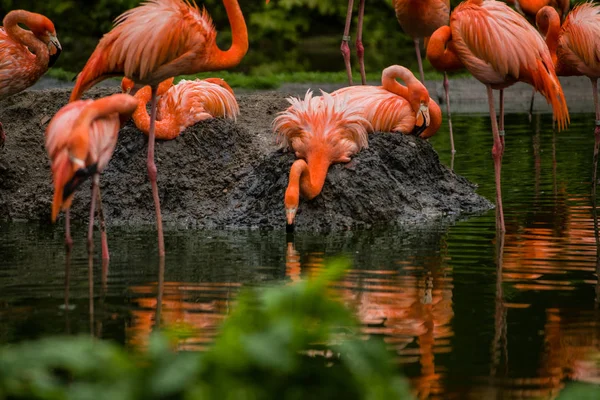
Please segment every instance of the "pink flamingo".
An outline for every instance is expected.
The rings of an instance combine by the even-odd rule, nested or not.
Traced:
[[[165,90],[158,103],[157,119],[155,130],[155,139],[170,140],[175,138],[188,127],[208,118],[223,117],[235,120],[240,111],[232,89],[225,81],[219,78],[206,78],[208,79],[191,81],[183,80],[176,85]],[[147,111],[146,106],[151,97],[151,88],[147,86],[134,93],[139,102],[138,106],[132,117],[136,126],[148,136],[150,121],[150,116]]]
[[[415,134],[423,138],[428,138],[434,135],[441,125],[442,117],[440,108],[429,96],[428,92],[424,85],[414,76],[412,72],[403,66],[393,65],[385,69],[382,73],[382,86],[351,86],[343,88],[331,93],[332,96],[344,98],[348,106],[359,109],[372,126],[373,131],[390,132],[400,132],[406,134]],[[397,78],[402,79],[407,86],[402,85],[396,81]]]
[[[364,118],[360,109],[348,106],[342,97],[334,97],[322,91],[322,97],[313,97],[310,89],[303,100],[298,98],[287,98],[291,106],[274,119],[273,128],[278,134],[279,143],[295,152],[297,159],[291,168],[284,201],[286,211],[287,231],[293,231],[295,218],[301,196],[309,200],[315,198],[322,190],[329,166],[334,163],[350,162],[350,157],[368,144],[367,133],[372,129],[368,121]]]
[[[434,37],[441,42],[435,45],[453,53],[478,80],[486,85],[487,89],[494,143],[492,151],[495,166],[497,226],[500,231],[505,232],[501,193],[501,163],[504,146],[503,89],[521,80],[533,86],[544,95],[552,107],[560,129],[564,128],[569,120],[568,110],[562,89],[556,75],[550,53],[540,34],[519,14],[504,3],[498,1],[466,0],[455,9],[450,18],[450,27],[440,27],[441,33]],[[500,89],[500,130],[496,116],[492,89]]]
[[[157,86],[161,82],[173,76],[225,69],[237,66],[248,50],[248,38],[246,24],[237,0],[222,0],[232,28],[232,45],[227,51],[223,51],[216,45],[216,31],[210,17],[206,11],[202,11],[193,3],[182,0],[148,0],[141,5],[126,12],[117,18],[115,27],[103,37],[78,77],[71,96],[71,101],[79,99],[83,92],[100,81],[112,76],[126,76],[139,84],[151,86],[151,114],[149,131],[147,167],[155,204],[157,224],[159,256],[165,255],[160,202],[156,180],[157,172],[154,155]]]
[[[10,12],[4,17],[3,25],[0,29],[0,98],[4,99],[22,91],[31,86],[55,63],[62,49],[57,37],[56,31],[52,22],[45,16],[23,10],[15,10]],[[0,147],[4,146],[5,134],[0,122]],[[20,28],[19,23],[27,26],[31,31]]]
[[[88,237],[88,250],[91,254],[93,246],[93,227],[96,197],[99,202],[100,219],[103,259],[109,259],[108,245],[104,225],[99,188],[99,175],[109,162],[116,145],[120,123],[120,117],[129,117],[137,107],[137,99],[125,94],[117,94],[97,100],[81,100],[70,103],[57,112],[46,129],[46,147],[51,163],[54,185],[54,193],[51,218],[54,223],[61,208],[66,212],[65,229],[65,241],[69,252],[73,243],[70,233],[70,210],[75,189],[89,176],[93,176]]]

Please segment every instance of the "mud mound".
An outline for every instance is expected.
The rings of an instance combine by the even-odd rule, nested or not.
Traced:
[[[254,228],[284,228],[283,194],[287,185],[287,175],[294,158],[292,154],[276,150],[272,143],[270,124],[276,112],[285,108],[286,104],[282,94],[263,93],[238,96],[242,115],[238,121],[214,120],[201,123],[187,130],[176,140],[156,143],[159,189],[166,226]],[[474,193],[474,185],[442,166],[430,143],[417,138],[390,134],[375,134],[370,137],[370,147],[357,155],[350,164],[331,166],[322,195],[310,202],[302,201],[297,218],[298,230],[323,230],[368,227],[378,224],[416,223],[445,216],[489,210],[491,203]],[[0,103],[0,119],[7,133],[6,148],[0,152],[0,218],[4,220],[28,220],[49,221],[52,192],[49,162],[44,147],[44,131],[49,118],[68,100],[68,90],[57,89],[48,91],[26,92]],[[154,224],[154,209],[146,173],[146,138],[129,122],[122,132],[113,158],[101,178],[104,209],[109,225]],[[89,204],[89,191],[84,187],[76,195],[73,208],[73,217],[86,220]],[[106,95],[116,90],[101,88],[89,92],[94,97]]]

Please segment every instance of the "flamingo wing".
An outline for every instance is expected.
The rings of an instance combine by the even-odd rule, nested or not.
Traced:
[[[21,91],[32,85],[40,77],[43,72],[37,66],[35,62],[36,57],[23,45],[12,40],[6,33],[2,27],[0,27],[0,97],[5,98]]]
[[[56,157],[58,153],[67,148],[73,124],[87,105],[92,103],[94,100],[80,100],[66,105],[57,112],[50,122],[46,130],[45,142],[45,146],[51,161]]]
[[[565,63],[568,65],[575,66],[579,73],[593,77],[600,77],[600,6],[590,3],[583,3],[572,11],[568,16],[562,28],[562,33],[559,40],[559,51],[561,56],[566,58]]]
[[[71,97],[72,100],[79,98],[86,89],[101,80],[113,75],[125,75],[142,84],[156,84],[169,77],[164,68],[171,63],[207,57],[207,51],[215,44],[216,31],[207,10],[201,10],[193,3],[181,0],[148,0],[141,5],[124,13],[115,20],[115,28],[103,37],[78,78]],[[197,72],[189,62],[189,72],[182,67],[179,74],[189,74]],[[162,71],[165,75],[160,77]]]

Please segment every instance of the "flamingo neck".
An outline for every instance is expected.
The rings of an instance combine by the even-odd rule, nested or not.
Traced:
[[[423,84],[414,76],[411,71],[404,67],[398,65],[394,65],[385,69],[382,74],[382,87],[387,90],[404,98],[409,102],[413,111],[418,112],[420,108],[420,98],[423,97],[429,98],[427,90]],[[407,86],[402,85],[395,79],[402,79]]]
[[[151,117],[147,110],[147,105],[150,101],[152,97],[151,86],[146,86],[136,92],[135,97],[138,101],[137,107],[133,113],[132,118],[137,128],[147,135],[149,135]],[[168,140],[173,139],[180,134],[180,125],[177,117],[176,110],[165,110],[160,119],[155,121],[155,138],[161,140]],[[172,86],[172,79],[170,82],[164,81],[158,88],[157,93],[164,93],[167,91],[165,87],[170,83]],[[166,85],[161,89],[162,84]]]
[[[554,65],[557,66],[557,51],[561,28],[560,23],[560,17],[554,8],[550,7],[545,7],[537,14],[536,21],[541,34],[545,37],[545,41],[548,47]]]
[[[223,0],[231,28],[232,34],[232,45],[228,50],[223,51],[218,48],[215,41],[211,59],[209,63],[210,69],[214,70],[227,69],[238,65],[248,50],[248,34],[245,20],[237,0]]]
[[[322,153],[307,156],[307,161],[300,159],[296,160],[293,164],[290,171],[288,187],[285,194],[285,202],[286,208],[298,207],[300,195],[309,200],[313,199],[321,192],[324,185],[328,169],[331,163],[327,157]]]
[[[42,16],[22,10],[16,10],[8,13],[3,20],[3,25],[6,33],[12,40],[25,46],[34,54],[36,55],[37,64],[44,67],[48,66],[49,60],[49,53],[47,45],[35,36],[32,32],[21,28],[18,24],[23,24],[30,28],[32,28],[43,25]]]
[[[453,71],[465,68],[459,59],[454,51],[450,47],[452,36],[451,30],[449,26],[444,26],[436,30],[430,38],[427,48],[426,55],[427,58],[435,69],[439,71]]]

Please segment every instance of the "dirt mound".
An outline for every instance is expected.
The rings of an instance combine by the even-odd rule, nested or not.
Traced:
[[[238,121],[214,120],[201,123],[187,130],[176,140],[157,143],[156,149],[159,187],[165,224],[186,227],[281,228],[285,226],[283,199],[293,155],[276,149],[273,144],[270,124],[275,114],[287,106],[283,95],[274,93],[238,95],[242,114]],[[368,227],[378,224],[416,223],[442,217],[483,211],[492,207],[488,201],[474,193],[475,186],[442,165],[430,144],[421,139],[391,134],[375,134],[370,136],[370,147],[357,155],[350,164],[331,166],[322,194],[312,201],[301,201],[297,219],[297,228],[303,230],[323,230]],[[28,220],[49,221],[52,192],[49,162],[44,147],[44,130],[49,119],[68,99],[68,91],[63,89],[24,92],[0,103],[0,119],[7,133],[6,148],[0,152],[0,218],[4,220]],[[154,210],[146,170],[146,138],[129,122],[122,132],[113,158],[101,178],[104,209],[109,225],[154,224]],[[73,217],[86,220],[90,192],[83,187],[76,195],[73,207]],[[90,91],[92,97],[104,96],[115,91],[109,87]]]

